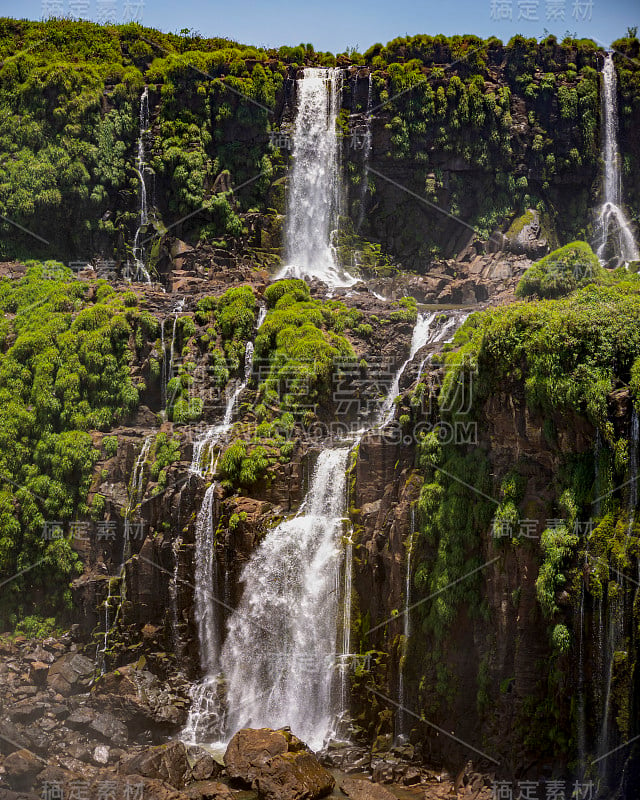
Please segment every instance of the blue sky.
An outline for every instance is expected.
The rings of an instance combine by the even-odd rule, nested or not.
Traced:
[[[515,33],[540,37],[546,29],[560,37],[567,31],[607,44],[626,33],[627,26],[640,25],[640,2],[636,0],[448,0],[377,0],[344,2],[339,0],[273,0],[266,2],[251,0],[213,0],[207,3],[191,0],[34,0],[0,0],[0,15],[40,19],[51,14],[78,16],[99,21],[107,15],[118,21],[138,18],[143,24],[167,31],[177,31],[186,27],[209,36],[226,36],[248,44],[268,46],[295,45],[301,42],[311,42],[319,50],[341,51],[356,46],[361,52],[377,41],[385,43],[396,36],[419,33],[437,34],[472,33],[484,36],[495,35],[506,41]]]

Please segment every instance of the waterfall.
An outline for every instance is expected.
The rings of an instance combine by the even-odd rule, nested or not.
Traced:
[[[220,647],[222,631],[221,616],[218,612],[219,596],[218,573],[215,555],[214,496],[217,485],[214,481],[207,489],[196,521],[195,540],[195,581],[194,602],[200,652],[200,664],[204,679],[192,687],[191,694],[192,702],[183,734],[185,741],[195,744],[205,741],[217,741],[223,735],[224,715],[220,698],[222,687],[220,671]]]
[[[170,587],[171,600],[172,604],[171,613],[172,635],[172,641],[174,653],[177,660],[181,654],[181,642],[179,628],[178,603],[180,555],[180,548],[182,544],[182,537],[177,537],[172,544],[172,549],[174,564]]]
[[[222,650],[221,662],[228,685],[228,717],[226,735],[230,736],[241,727],[276,727],[288,725],[314,749],[320,748],[329,733],[334,715],[333,663],[337,640],[338,599],[336,589],[340,565],[342,528],[345,511],[346,467],[349,449],[326,449],[320,454],[306,498],[297,516],[271,530],[251,556],[241,575],[244,591],[239,605],[228,621],[228,635]]]
[[[318,278],[331,287],[351,286],[356,280],[337,265],[331,243],[333,232],[337,228],[340,192],[340,149],[336,126],[340,105],[342,82],[340,69],[305,68],[302,79],[297,82],[298,103],[293,138],[293,163],[289,179],[287,218],[285,230],[285,251],[287,263],[276,277]]]
[[[408,358],[405,360],[396,374],[378,415],[378,425],[384,426],[390,423],[394,415],[394,401],[399,392],[399,382],[406,368],[411,362],[418,351],[430,341],[431,331],[431,326],[437,315],[435,312],[427,315],[419,314],[414,329]]]
[[[261,327],[266,318],[268,312],[266,306],[262,305],[260,307],[256,324],[256,331],[258,331]]]
[[[243,378],[228,398],[223,419],[221,423],[211,426],[194,444],[191,467],[190,471],[202,477],[213,472],[214,468],[213,460],[214,456],[213,448],[231,429],[233,417],[238,401],[249,383],[252,373],[254,349],[254,343],[250,341],[246,344]],[[266,316],[266,309],[260,309],[256,330],[260,327]],[[205,452],[208,456],[206,465],[202,465]]]
[[[148,221],[148,213],[146,179],[146,157],[144,137],[149,127],[148,87],[145,86],[140,99],[139,122],[139,131],[136,168],[140,184],[140,200],[139,223],[134,237],[133,248],[133,256],[135,264],[134,279],[141,280],[146,283],[150,283],[150,276],[145,266],[145,258],[144,247],[141,241],[142,232]]]
[[[602,156],[604,164],[604,201],[600,209],[597,224],[597,255],[602,263],[615,259],[615,266],[639,259],[640,257],[629,222],[622,209],[622,193],[618,139],[617,89],[615,68],[612,55],[609,51],[605,57],[602,73]]]
[[[365,116],[366,126],[363,147],[363,171],[360,189],[360,202],[357,229],[360,230],[364,220],[365,204],[369,186],[369,164],[372,147],[371,109],[372,107],[372,73],[370,72],[368,78],[367,110]]]
[[[398,686],[398,707],[396,715],[396,723],[395,738],[397,743],[403,743],[407,740],[405,702],[405,683],[404,678],[410,633],[411,575],[411,565],[413,542],[413,536],[415,532],[415,506],[411,506],[411,523],[410,532],[406,546],[407,551],[406,560],[403,624],[402,662],[399,669]]]
[[[195,541],[195,590],[194,594],[195,616],[197,622],[200,646],[200,661],[203,674],[208,676],[217,672],[219,655],[220,633],[218,621],[219,617],[214,606],[217,595],[217,573],[214,556],[215,540],[214,521],[213,517],[216,483],[212,483],[207,490],[196,522]]]

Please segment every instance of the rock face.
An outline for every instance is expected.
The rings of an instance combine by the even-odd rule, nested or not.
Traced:
[[[328,795],[336,784],[333,776],[306,747],[304,743],[287,730],[274,731],[270,729],[243,729],[234,735],[224,756],[224,761],[229,777],[242,785],[256,789],[260,798],[268,800],[312,800]]]

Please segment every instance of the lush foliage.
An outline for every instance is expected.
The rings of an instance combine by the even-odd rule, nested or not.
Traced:
[[[91,429],[105,430],[137,409],[138,393],[129,376],[129,363],[137,332],[154,333],[152,321],[137,309],[130,309],[108,286],[102,285],[90,300],[87,285],[73,280],[69,270],[52,262],[42,265],[32,263],[22,280],[0,280],[0,306],[3,312],[0,376],[0,572],[5,579],[25,569],[25,573],[5,585],[1,616],[6,625],[9,615],[26,613],[31,603],[37,604],[39,614],[56,614],[70,602],[69,583],[81,567],[67,534],[70,520],[88,517],[87,499],[93,467],[100,454],[92,444]],[[64,534],[60,539],[47,524],[59,522]]]
[[[537,296],[539,298],[556,298],[569,294],[577,288],[592,283],[601,283],[607,281],[607,273],[601,266],[598,259],[586,242],[573,242],[548,254],[529,268],[517,286],[515,294],[519,297]]]

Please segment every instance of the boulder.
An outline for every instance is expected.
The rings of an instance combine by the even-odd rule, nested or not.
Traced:
[[[330,794],[336,782],[330,772],[322,766],[314,754],[307,751],[282,753],[271,760],[253,782],[259,797],[265,800],[311,800]]]
[[[190,786],[184,793],[192,800],[232,800],[235,796],[233,792],[224,784],[215,781],[206,780],[198,781]]]
[[[119,771],[124,774],[136,774],[144,777],[162,780],[177,789],[183,789],[190,778],[191,772],[186,746],[181,742],[177,741],[157,747],[149,748],[138,754],[121,762]],[[212,767],[208,777],[214,772]]]
[[[396,800],[395,795],[383,786],[365,779],[349,778],[346,777],[341,780],[340,785],[342,792],[352,800]]]
[[[243,729],[234,735],[224,756],[225,767],[230,778],[257,790],[259,798],[266,800],[314,800],[330,793],[335,785],[334,778],[302,741],[286,729],[277,731],[264,729]]]
[[[126,726],[112,715],[108,713],[103,713],[97,715],[89,725],[90,729],[101,736],[108,742],[116,744],[120,744],[128,740],[128,732]]]
[[[266,729],[242,729],[233,736],[224,755],[224,762],[229,778],[243,783],[246,787],[250,787],[263,768],[271,759],[280,754],[287,752],[288,743],[282,732]]]
[[[222,765],[217,762],[208,751],[196,746],[192,746],[187,749],[187,757],[191,772],[191,778],[196,781],[206,781],[218,776],[222,770]]]
[[[68,696],[75,691],[81,691],[88,688],[92,682],[95,665],[91,660],[77,653],[62,656],[49,667],[46,679],[47,684],[50,688],[64,696]]]
[[[36,776],[42,771],[45,766],[44,762],[29,750],[23,749],[12,753],[5,758],[3,764],[6,780],[11,788],[17,790],[24,790],[32,788]]]

